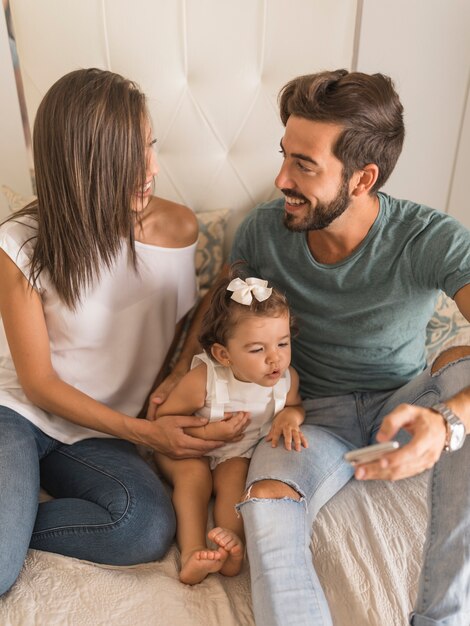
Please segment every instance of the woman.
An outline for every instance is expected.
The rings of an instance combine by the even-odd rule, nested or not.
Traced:
[[[153,177],[158,173],[145,97],[135,84],[111,72],[91,69],[70,72],[51,87],[38,109],[34,130],[34,152],[38,200],[5,222],[0,229],[0,310],[3,324],[0,333],[0,595],[9,589],[17,577],[29,547],[108,564],[127,565],[162,558],[175,532],[174,514],[166,491],[151,468],[138,455],[134,444],[141,443],[174,457],[200,456],[218,446],[219,442],[199,440],[184,433],[183,426],[197,426],[207,421],[192,417],[164,417],[154,422],[136,418],[175,337],[175,328],[196,300],[194,257],[198,226],[194,214],[186,207],[152,196]],[[55,499],[37,506],[40,482]],[[178,367],[185,371],[193,350],[188,346]],[[171,381],[152,395],[163,400]]]

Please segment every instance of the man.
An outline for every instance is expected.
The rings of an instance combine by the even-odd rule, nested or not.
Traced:
[[[260,206],[239,227],[230,259],[248,263],[247,275],[258,275],[284,291],[298,320],[299,334],[293,341],[293,364],[299,372],[306,416],[303,429],[310,447],[295,456],[262,442],[251,462],[246,500],[238,506],[246,527],[256,625],[332,625],[330,613],[309,555],[310,529],[318,511],[352,476],[355,470],[342,459],[347,450],[395,438],[405,445],[378,461],[356,467],[355,478],[398,480],[434,467],[431,480],[429,526],[418,598],[410,623],[419,626],[468,626],[470,622],[470,565],[467,561],[470,520],[470,482],[457,480],[470,464],[470,444],[464,442],[470,423],[470,347],[453,348],[440,356],[429,370],[425,370],[424,336],[440,289],[453,298],[466,318],[470,320],[470,233],[450,216],[414,203],[396,200],[380,191],[396,164],[404,140],[403,109],[390,79],[380,74],[368,75],[340,70],[295,78],[283,88],[280,98],[281,118],[286,128],[281,143],[283,162],[275,183],[285,197]]]

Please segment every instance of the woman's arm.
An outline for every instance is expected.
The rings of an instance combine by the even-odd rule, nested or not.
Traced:
[[[131,417],[114,410],[99,402],[65,382],[54,371],[51,360],[49,338],[40,297],[31,287],[19,269],[4,251],[0,249],[0,310],[11,354],[20,383],[26,395],[31,402],[44,410],[60,416],[76,424],[134,442],[144,444],[175,458],[199,456],[219,446],[220,442],[199,440],[185,434],[183,427],[206,424],[207,420],[191,416],[164,418],[154,423]]]

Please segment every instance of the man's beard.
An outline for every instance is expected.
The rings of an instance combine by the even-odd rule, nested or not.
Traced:
[[[318,202],[315,208],[311,207],[307,210],[307,214],[303,219],[298,220],[297,216],[286,212],[284,215],[284,225],[290,230],[296,232],[302,232],[312,230],[320,230],[326,228],[336,219],[343,214],[350,204],[349,187],[348,181],[342,178],[341,186],[335,198],[328,203]],[[307,202],[309,201],[301,195],[286,189],[281,189],[282,193],[287,196],[303,199]]]

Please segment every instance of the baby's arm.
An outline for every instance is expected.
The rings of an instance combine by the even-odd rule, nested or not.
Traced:
[[[308,443],[306,438],[299,427],[304,422],[305,412],[302,406],[299,391],[299,378],[297,373],[291,366],[289,369],[291,376],[291,386],[286,398],[286,405],[274,418],[270,431],[265,439],[272,442],[272,447],[277,447],[281,434],[284,438],[285,447],[288,451],[292,449],[292,443],[295,450],[300,451],[302,447],[308,447]]]
[[[203,363],[186,373],[170,394],[166,401],[157,408],[156,418],[166,415],[187,415],[192,414],[203,407],[205,402],[206,388],[207,366]],[[209,423],[204,426],[196,427],[189,427],[184,429],[186,434],[203,440],[224,442],[231,441],[237,441],[242,438],[242,434],[248,424],[248,413],[244,412],[229,414],[224,420]]]
[[[191,415],[204,406],[206,390],[206,366],[203,364],[191,370],[184,375],[176,386],[172,390],[163,404],[159,405],[156,414],[157,419],[165,415]]]

